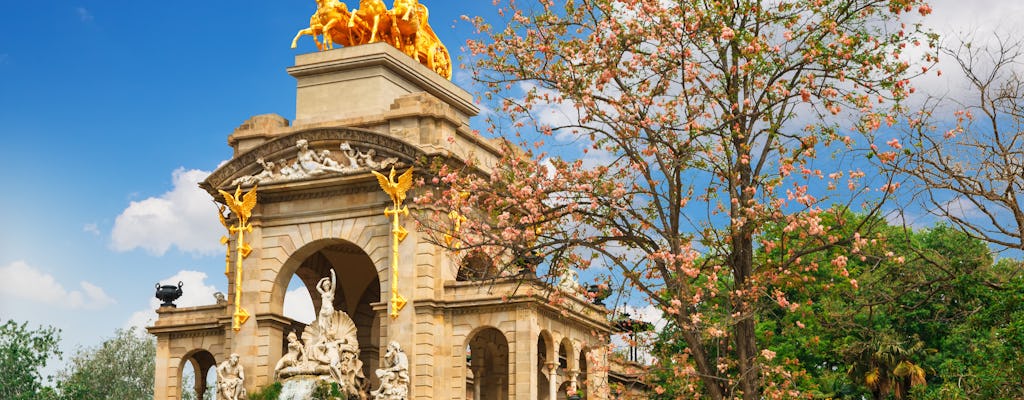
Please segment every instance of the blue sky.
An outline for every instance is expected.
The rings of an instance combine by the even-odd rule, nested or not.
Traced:
[[[155,307],[154,283],[186,280],[184,305],[211,303],[213,290],[225,291],[222,248],[217,241],[221,233],[209,197],[195,187],[195,183],[232,155],[225,138],[247,117],[274,112],[293,119],[296,82],[284,72],[297,54],[316,50],[310,38],[301,38],[298,50],[288,47],[297,30],[305,27],[315,7],[314,0],[134,2],[88,0],[44,2],[6,0],[0,8],[0,185],[0,320],[12,319],[62,328],[65,350],[96,344],[119,328],[137,322]],[[937,29],[948,32],[1015,21],[1024,18],[1024,7],[1015,0],[981,0],[965,5],[953,0],[934,1],[934,20],[947,24]],[[473,30],[469,23],[457,22],[459,15],[490,15],[492,1],[424,0],[430,8],[430,24],[455,57],[461,54],[460,45]],[[455,82],[466,83],[465,74],[457,69]]]
[[[155,283],[186,279],[186,297],[179,305],[212,303],[212,290],[226,291],[219,227],[211,201],[194,184],[232,155],[225,140],[232,130],[253,114],[275,113],[294,118],[295,80],[284,72],[298,54],[316,50],[310,37],[303,37],[295,50],[288,48],[297,30],[305,28],[315,7],[314,0],[134,2],[85,0],[46,2],[3,2],[0,11],[0,185],[3,189],[0,204],[0,320],[12,319],[61,328],[65,351],[96,344],[131,322],[134,314],[151,310]],[[473,2],[429,0],[431,26],[455,56],[472,27],[457,17],[491,12],[491,2]]]

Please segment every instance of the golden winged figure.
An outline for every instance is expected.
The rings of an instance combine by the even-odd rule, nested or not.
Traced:
[[[248,257],[252,250],[251,246],[244,241],[244,232],[252,232],[252,227],[248,222],[257,203],[257,191],[255,185],[248,193],[242,194],[240,184],[233,195],[223,190],[218,190],[223,197],[227,206],[238,219],[237,225],[227,227],[230,234],[237,234],[236,247],[237,254],[236,261],[235,294],[235,311],[233,315],[233,322],[232,327],[237,333],[251,315],[241,306],[242,290],[242,260]],[[223,207],[219,207],[221,223],[228,226]],[[229,271],[230,257],[229,254],[226,258],[226,275]],[[221,243],[228,244],[227,237],[223,237]]]
[[[243,228],[246,223],[251,216],[252,210],[255,206],[257,202],[256,188],[255,186],[246,194],[242,195],[240,186],[239,185],[233,195],[223,190],[218,190],[224,198],[227,205],[231,210],[239,219],[239,227]]]
[[[376,176],[383,191],[389,194],[394,203],[396,211],[400,207],[406,196],[407,191],[412,187],[413,181],[412,176],[413,168],[411,167],[395,181],[395,169],[393,165],[387,178],[382,174],[375,171],[370,171]]]

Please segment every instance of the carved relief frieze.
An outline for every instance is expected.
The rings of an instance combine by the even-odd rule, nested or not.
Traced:
[[[239,185],[248,186],[258,183],[263,184],[314,179],[355,174],[399,164],[408,165],[423,154],[421,150],[405,142],[373,132],[349,128],[320,128],[295,133],[266,143],[233,159],[213,172],[201,186],[208,191]],[[331,148],[323,148],[325,143],[331,143]]]
[[[297,151],[294,160],[281,159],[277,162],[267,161],[261,157],[255,160],[263,169],[255,174],[238,177],[231,182],[232,186],[240,185],[249,186],[260,184],[267,184],[288,181],[305,180],[323,176],[336,175],[345,175],[375,170],[394,165],[398,162],[398,157],[380,157],[376,155],[376,150],[372,148],[364,149],[353,148],[349,142],[342,142],[339,147],[341,153],[340,158],[334,155],[331,150],[324,149],[319,151],[310,149],[307,139],[298,139],[295,144]]]

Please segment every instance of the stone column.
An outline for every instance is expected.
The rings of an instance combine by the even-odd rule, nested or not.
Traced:
[[[567,370],[567,378],[570,383],[568,390],[567,397],[571,395],[576,393],[578,389],[577,378],[579,371],[577,370]]]
[[[209,369],[198,368],[197,362],[191,361],[193,365],[193,370],[195,375],[194,380],[194,392],[198,400],[204,400],[204,396],[206,387],[206,376]],[[211,398],[206,400],[212,400]]]
[[[481,366],[476,366],[472,368],[473,376],[473,382],[474,400],[481,400],[482,380],[484,372],[484,368]]]
[[[557,399],[557,392],[558,388],[557,377],[557,372],[558,364],[554,362],[550,362],[546,364],[548,370],[549,376],[549,400],[553,400]]]
[[[497,399],[508,399],[508,382],[507,378],[499,377],[496,378],[497,390]]]

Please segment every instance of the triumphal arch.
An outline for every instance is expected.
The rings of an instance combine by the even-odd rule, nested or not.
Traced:
[[[461,265],[446,251],[430,243],[403,211],[417,212],[415,205],[399,203],[395,193],[381,190],[388,182],[398,188],[407,171],[430,159],[464,160],[473,156],[485,166],[496,158],[496,146],[470,131],[469,120],[479,112],[470,95],[449,80],[451,63],[431,32],[428,38],[407,37],[397,28],[402,19],[417,18],[417,9],[363,16],[356,24],[357,12],[327,14],[322,3],[305,34],[313,34],[322,51],[299,55],[287,72],[297,80],[295,119],[290,121],[276,114],[252,116],[227,137],[232,156],[200,185],[220,204],[225,231],[227,295],[200,307],[161,307],[151,333],[157,337],[156,399],[179,399],[182,392],[182,372],[189,363],[196,372],[196,388],[205,387],[207,372],[219,365],[226,371],[244,371],[244,377],[230,376],[237,385],[223,391],[253,393],[271,384],[305,376],[348,383],[351,395],[359,398],[472,399],[550,399],[571,397],[602,398],[608,381],[606,347],[611,328],[605,308],[577,295],[556,306],[549,303],[546,295],[557,288],[527,276],[493,276],[477,266]],[[286,290],[296,278],[309,290],[318,320],[306,326],[283,315]],[[347,33],[323,29],[340,14]],[[420,188],[413,186],[402,197],[412,198]],[[330,50],[327,38],[345,47]],[[218,398],[230,398],[218,388]]]

